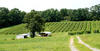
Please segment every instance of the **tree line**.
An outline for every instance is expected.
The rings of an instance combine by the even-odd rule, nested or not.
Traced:
[[[15,8],[11,10],[9,10],[9,9],[4,7],[0,7],[0,28],[14,25],[21,24],[23,19],[26,14],[26,12],[22,11],[18,10],[20,9]]]
[[[100,20],[100,4],[93,6],[89,8],[85,8],[73,9],[68,9],[64,8],[59,11],[56,9],[50,9],[40,12],[42,17],[44,17],[47,22],[54,22],[63,20],[72,21],[93,21]]]
[[[49,9],[42,11],[36,11],[34,10],[40,17],[43,17],[46,22],[57,22],[62,20],[73,21],[93,21],[100,20],[100,4],[93,6],[89,8],[85,8],[73,9],[69,9],[63,8],[59,10],[55,9],[51,8],[53,9]],[[33,10],[32,11],[28,13],[24,12],[26,11],[22,11],[17,8],[16,8],[9,10],[9,9],[4,7],[0,7],[0,28],[14,25],[23,23],[27,23],[29,18],[31,19],[33,17],[28,17],[27,14],[29,14],[29,13],[35,15],[35,13],[31,13]]]

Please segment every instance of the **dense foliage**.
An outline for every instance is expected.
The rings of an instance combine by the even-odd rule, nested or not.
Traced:
[[[43,17],[40,16],[36,11],[32,10],[31,12],[25,15],[25,19],[26,17],[25,22],[27,22],[27,25],[26,25],[28,29],[29,29],[32,34],[31,37],[33,38],[35,36],[35,32],[40,32],[44,30],[45,20],[44,21]]]
[[[64,8],[59,11],[56,9],[50,9],[43,11],[40,12],[42,17],[44,17],[45,18],[47,22],[57,22],[62,20],[73,21],[93,21],[100,20],[100,4],[93,6],[89,8],[85,8],[73,9],[68,9]]]
[[[36,11],[38,14],[46,20],[46,22],[57,22],[62,20],[73,21],[93,21],[100,20],[100,4],[93,6],[89,8],[85,8],[73,9],[68,9],[64,8],[59,11],[59,10],[55,9],[51,8],[53,9],[49,9],[42,11]],[[26,14],[23,10],[23,12],[16,8],[9,10],[9,9],[4,7],[0,7],[0,27],[4,27],[14,25],[19,24],[23,22],[23,18],[24,18],[24,23],[26,23],[25,20],[26,20],[28,19],[24,17],[27,13]]]
[[[25,12],[21,12],[19,9],[15,8],[9,11],[8,8],[2,7],[0,7],[0,28],[9,26],[18,24],[22,23],[22,21],[24,17],[24,16],[26,13]]]
[[[57,10],[51,9],[47,9],[49,10],[42,11],[41,16],[44,17],[47,22],[56,22],[61,20],[61,16],[60,12],[56,9]]]

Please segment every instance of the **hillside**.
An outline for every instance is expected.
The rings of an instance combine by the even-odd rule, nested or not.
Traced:
[[[70,22],[49,22],[45,24],[45,31],[49,31],[53,33],[56,32],[69,32],[69,34],[77,34],[90,33],[99,33],[100,31],[99,27],[100,28],[99,24],[100,26],[100,21],[82,21],[76,22],[72,21]],[[25,24],[22,24],[18,25],[6,28],[0,29],[0,34],[15,34],[28,33],[29,31],[25,28]]]
[[[45,24],[45,31],[49,31],[53,33],[52,34],[50,37],[42,37],[36,36],[35,38],[31,38],[21,39],[20,40],[16,39],[16,34],[28,33],[29,32],[25,27],[26,24],[22,24],[10,27],[0,29],[0,51],[21,51],[19,50],[26,51],[42,51],[40,50],[47,51],[72,51],[76,49],[76,50],[83,51],[93,51],[95,49],[99,49],[99,51],[100,51],[100,29],[98,28],[100,28],[99,24],[100,26],[100,21],[86,21],[74,22],[76,21],[67,22],[63,21],[65,22],[49,22]],[[77,33],[81,33],[84,35],[75,35],[76,36],[68,35],[69,34],[79,34]],[[90,47],[88,47],[85,45],[81,43],[78,42],[81,40],[82,41],[88,45]],[[77,37],[79,36],[80,38],[80,40],[78,39]]]
[[[25,28],[25,24],[21,24],[17,25],[10,27],[0,29],[0,34],[17,34],[28,33],[29,31]]]

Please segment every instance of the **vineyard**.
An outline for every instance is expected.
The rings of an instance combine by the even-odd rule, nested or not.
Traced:
[[[52,22],[46,23],[45,27],[47,28],[45,29],[46,31],[55,32],[69,32],[69,34],[77,34],[90,33],[99,33],[100,31],[99,27],[100,29],[100,21],[83,21],[85,22],[81,21],[83,22],[79,21],[81,22]]]

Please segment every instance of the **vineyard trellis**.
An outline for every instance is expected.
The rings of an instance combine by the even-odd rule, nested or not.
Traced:
[[[77,22],[50,22],[46,23],[46,24],[45,28],[46,27],[45,31],[58,32],[65,32],[78,33],[83,33],[81,34],[86,33],[99,33],[100,31],[100,21],[81,21]]]

